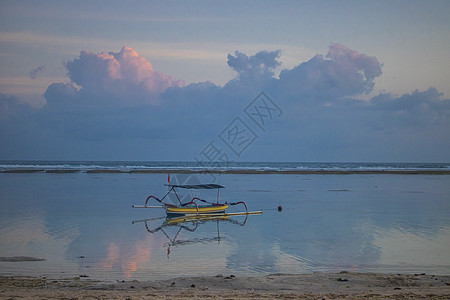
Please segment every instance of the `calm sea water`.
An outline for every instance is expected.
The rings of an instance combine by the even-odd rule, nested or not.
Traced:
[[[228,202],[245,201],[250,210],[264,210],[262,215],[197,222],[173,223],[165,219],[165,213],[158,209],[133,209],[132,204],[143,204],[148,195],[155,194],[161,197],[166,192],[167,174],[96,174],[80,172],[64,174],[40,173],[0,174],[0,257],[29,256],[46,259],[38,262],[0,262],[0,274],[47,276],[74,276],[85,275],[98,279],[133,279],[146,280],[186,276],[233,274],[238,276],[277,273],[300,273],[341,271],[450,274],[450,175],[263,175],[229,174],[213,178],[227,187],[220,192],[221,199]],[[185,181],[188,175],[172,175],[172,180]],[[205,191],[202,197],[213,198],[218,195]],[[204,182],[209,180],[195,175],[197,181]],[[241,207],[234,207],[230,211],[241,211]],[[277,206],[282,206],[282,212],[277,211]]]

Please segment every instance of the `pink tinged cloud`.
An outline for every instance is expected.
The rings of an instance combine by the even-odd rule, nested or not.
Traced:
[[[363,72],[366,79],[371,80],[378,76],[382,74],[382,69],[381,71],[382,64],[379,63],[376,57],[372,56],[372,57],[354,50],[350,49],[343,45],[335,43],[331,45],[327,54],[327,57],[334,61],[336,65],[340,67],[346,71],[350,71]]]
[[[142,102],[157,103],[157,96],[170,87],[184,87],[184,81],[175,78],[153,70],[151,63],[131,48],[124,46],[120,52],[116,53],[113,52],[96,54],[86,50],[81,52],[79,58],[69,61],[66,65],[70,79],[76,84],[85,92],[92,95],[108,95],[118,97],[125,101],[135,101]]]
[[[382,74],[382,64],[375,58],[348,48],[340,44],[332,44],[326,56],[318,54],[308,61],[300,64],[290,70],[283,70],[279,76],[284,88],[292,91],[297,94],[304,95],[310,95],[317,98],[338,98],[359,95],[363,93],[369,93],[374,87],[374,79]]]

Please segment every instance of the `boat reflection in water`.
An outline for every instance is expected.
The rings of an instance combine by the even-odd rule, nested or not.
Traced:
[[[223,185],[212,183],[201,184],[197,182],[196,178],[191,176],[181,184],[179,184],[179,178],[175,178],[176,184],[170,183],[170,173],[168,176],[167,192],[161,199],[153,195],[148,196],[144,205],[133,205],[132,208],[160,208],[164,209],[166,213],[166,217],[147,219],[133,222],[144,222],[148,232],[153,234],[161,231],[169,240],[167,256],[169,258],[171,246],[189,244],[208,241],[220,241],[219,222],[229,222],[243,226],[247,222],[248,215],[261,214],[263,211],[248,211],[246,203],[242,201],[232,202],[219,202],[220,189],[224,189]],[[208,222],[217,222],[217,237],[196,239],[184,241],[177,240],[178,236],[183,230],[193,232],[197,230],[199,226]],[[214,202],[193,193],[195,191],[202,191],[217,190],[217,198]],[[230,207],[239,205],[243,206],[245,211],[230,213],[225,211]],[[168,233],[168,227],[177,227],[178,229],[172,238]],[[154,222],[163,220],[162,224],[158,226],[151,226],[148,224]],[[149,205],[150,200],[158,202],[158,206]],[[242,215],[243,221],[236,220],[236,218]],[[190,191],[183,196],[182,191]],[[170,203],[171,195],[173,203]]]
[[[169,260],[170,256],[171,246],[179,246],[191,244],[210,242],[215,242],[220,243],[221,238],[220,235],[220,222],[228,222],[239,226],[243,226],[246,224],[249,214],[241,215],[243,214],[223,214],[183,215],[171,216],[146,219],[134,221],[131,223],[144,223],[147,231],[152,234],[161,233],[170,241],[167,244],[168,247],[167,252],[167,257]],[[214,221],[217,225],[217,235],[208,237],[183,240],[179,239],[180,233],[184,230],[188,232],[195,232],[200,226]],[[158,226],[154,226],[153,224],[161,221],[163,220],[162,224]],[[178,228],[177,230],[171,233],[169,228]],[[243,220],[237,220],[238,216],[242,216]]]

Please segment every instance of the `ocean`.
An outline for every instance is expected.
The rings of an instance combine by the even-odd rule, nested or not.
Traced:
[[[450,163],[367,163],[353,162],[349,163],[337,162],[338,163],[328,162],[235,162],[231,161],[222,163],[215,162],[211,163],[199,161],[191,162],[165,161],[0,161],[0,171],[19,170],[76,170],[82,172],[93,170],[114,170],[128,172],[126,171],[147,170],[168,170],[172,169],[181,170],[266,170],[284,171],[289,170],[340,170],[344,171],[365,170],[450,170]]]
[[[315,174],[277,173],[178,173],[169,170],[205,170],[196,162],[95,162],[1,161],[0,169],[0,275],[24,275],[58,277],[86,277],[103,280],[152,280],[186,276],[218,275],[258,276],[276,273],[300,273],[349,271],[362,272],[450,274],[450,174],[420,174],[420,171],[449,170],[450,164],[440,163],[413,164],[407,163],[231,163],[226,166],[215,166],[220,170],[295,170],[382,171],[378,173]],[[226,186],[220,192],[220,202],[245,202],[251,211],[261,210],[263,214],[257,215],[212,218],[208,220],[191,220],[183,222],[167,218],[163,209],[137,209],[131,205],[143,205],[149,195],[165,196],[169,176],[171,183],[198,183],[215,182]],[[201,191],[179,190],[179,197],[197,197],[216,200],[217,190]],[[383,170],[415,170],[414,175],[383,173]],[[246,209],[242,205],[230,206],[230,212],[240,212]]]

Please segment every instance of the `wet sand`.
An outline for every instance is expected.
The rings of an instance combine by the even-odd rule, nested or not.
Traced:
[[[290,274],[275,274],[262,277],[236,277],[232,275],[219,275],[211,277],[187,277],[158,281],[124,281],[112,283],[108,283],[92,280],[81,276],[67,279],[58,279],[27,277],[16,277],[0,276],[0,299],[159,299],[185,299],[189,298],[204,299],[344,299],[450,299],[450,275],[402,274],[382,274],[341,272],[329,274],[320,273],[296,275]]]
[[[138,173],[147,174],[169,173],[174,174],[253,174],[313,174],[324,175],[328,174],[339,175],[362,174],[386,174],[409,175],[450,175],[450,170],[391,170],[393,169],[387,170],[250,170],[246,169],[220,170],[197,170],[175,169],[134,169],[129,170],[107,169],[91,169],[87,170],[73,169],[9,169],[7,170],[0,170],[0,173],[56,173],[60,174],[69,173],[78,173],[82,172],[89,173],[111,173],[115,174],[119,173],[140,174]]]

